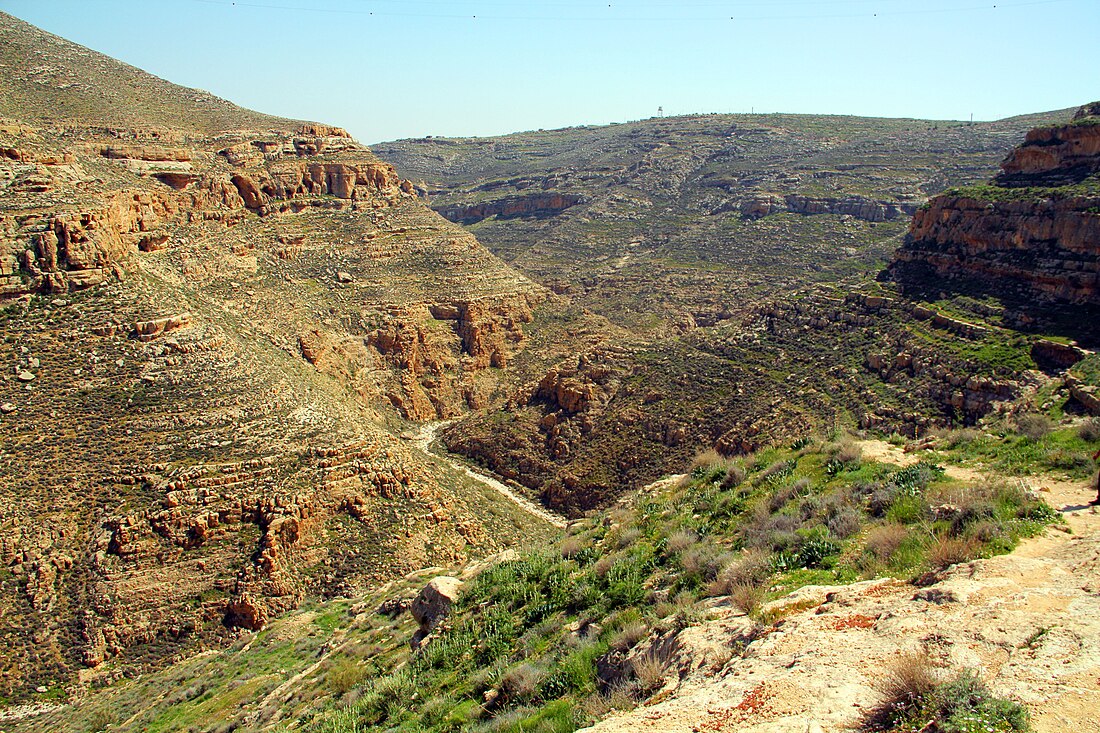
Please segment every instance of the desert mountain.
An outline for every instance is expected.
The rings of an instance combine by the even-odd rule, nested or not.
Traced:
[[[174,85],[0,14],[0,115],[0,358],[5,370],[0,382],[0,596],[0,697],[20,699],[40,686],[119,673],[129,664],[162,663],[174,653],[243,628],[261,628],[269,617],[312,597],[341,593],[428,565],[454,562],[542,532],[546,525],[444,463],[431,460],[398,438],[406,417],[424,420],[461,414],[565,356],[563,317],[551,293],[501,263],[465,231],[429,210],[391,168],[337,127],[271,118]]]
[[[800,116],[702,116],[476,140],[414,140],[382,146],[402,173],[334,126],[268,117],[165,82],[0,14],[0,364],[0,724],[5,730],[148,731],[576,730],[924,731],[975,730],[1077,732],[1097,725],[1096,524],[1084,502],[1100,425],[1099,357],[1074,341],[1068,318],[1095,304],[1096,108],[973,125]],[[432,444],[437,430],[444,443],[496,472],[491,480]],[[874,679],[891,670],[909,680],[899,690]]]

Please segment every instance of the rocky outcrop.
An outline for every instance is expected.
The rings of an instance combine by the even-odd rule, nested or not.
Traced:
[[[522,326],[534,319],[532,308],[545,296],[535,293],[410,306],[395,310],[382,326],[367,334],[366,343],[376,351],[380,358],[399,372],[398,386],[386,393],[390,400],[408,419],[424,420],[454,417],[462,406],[476,408],[484,405],[486,397],[478,387],[473,374],[488,368],[505,368],[515,353],[522,349],[526,339]]]
[[[1081,406],[1091,415],[1100,415],[1100,390],[1095,386],[1086,384],[1073,375],[1067,375],[1065,379],[1065,384],[1072,399]]]
[[[1031,347],[1031,355],[1033,359],[1040,367],[1058,370],[1065,370],[1083,359],[1087,354],[1084,350],[1073,344],[1068,344],[1045,339],[1037,339]]]
[[[192,322],[192,316],[188,313],[155,319],[148,321],[139,321],[134,323],[134,330],[139,341],[151,341],[167,333],[190,326]]]
[[[1014,187],[1023,186],[1063,186],[1079,183],[1100,170],[1100,101],[1079,108],[1070,125],[1040,127],[1029,132],[1024,143],[1011,152],[1002,165],[1002,172],[996,179],[998,185]]]
[[[949,288],[995,295],[1017,312],[1016,324],[1042,326],[1067,306],[1100,307],[1100,189],[1096,184],[1100,158],[1100,118],[1084,107],[1073,124],[1032,130],[1026,141],[1003,162],[1003,174],[990,185],[955,190],[934,198],[914,216],[909,233],[882,277],[894,280],[908,290],[938,292]],[[1076,324],[1081,331],[1096,330],[1087,323]]]
[[[939,281],[966,283],[1019,301],[1034,298],[1049,302],[1079,304],[1100,302],[1100,216],[1089,210],[1100,204],[1100,197],[1043,198],[1036,200],[993,200],[975,195],[940,195],[914,217],[906,243],[897,251],[886,273],[903,285]]]
[[[317,204],[377,209],[414,196],[411,184],[398,178],[392,166],[374,159],[367,151],[345,135],[313,138],[295,137],[268,142],[247,142],[222,150],[220,155],[233,165],[229,173],[192,149],[114,144],[93,148],[93,154],[125,166],[130,172],[156,179],[165,186],[125,190],[86,200],[81,209],[52,204],[52,198],[36,204],[58,210],[54,215],[20,215],[0,219],[0,297],[11,297],[43,289],[55,292],[84,288],[124,274],[134,253],[166,249],[174,231],[190,223],[217,220],[231,226],[250,212],[263,216],[303,210]],[[49,170],[39,193],[51,191],[55,185],[69,185],[80,170],[58,163],[63,170]],[[0,179],[7,169],[19,169],[31,154],[14,150],[0,159]],[[244,150],[256,152],[254,158],[244,154]]]
[[[508,197],[503,199],[474,204],[442,206],[434,209],[444,217],[453,222],[470,225],[494,216],[500,219],[507,219],[528,217],[539,218],[554,216],[583,202],[582,198],[574,195],[558,193],[540,193],[536,194]]]
[[[410,610],[419,627],[409,644],[415,651],[429,642],[432,632],[442,624],[449,614],[452,607],[457,601],[463,585],[462,581],[457,578],[446,576],[440,576],[431,580],[412,601]]]
[[[917,211],[918,203],[891,201],[880,201],[857,196],[838,198],[813,197],[791,194],[784,196],[773,194],[751,197],[740,202],[736,207],[744,219],[757,219],[773,214],[786,212],[807,215],[827,214],[844,215],[871,222],[880,222],[893,220],[911,215]]]

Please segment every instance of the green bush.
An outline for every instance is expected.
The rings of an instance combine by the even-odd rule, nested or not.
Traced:
[[[933,730],[945,733],[1025,733],[1032,730],[1028,710],[1017,702],[995,697],[978,675],[965,671],[952,680],[938,684],[931,684],[931,677],[926,677],[910,689],[896,690],[875,708],[864,727],[868,730],[901,733],[917,730]]]

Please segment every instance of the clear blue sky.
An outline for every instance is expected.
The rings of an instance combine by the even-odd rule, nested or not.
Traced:
[[[646,118],[663,106],[665,113],[774,111],[952,119],[989,119],[1074,106],[1100,97],[1100,0],[603,0],[546,0],[542,2],[437,0],[0,0],[0,9],[64,37],[183,85],[199,87],[261,112],[343,125],[364,143],[426,135],[481,135]]]

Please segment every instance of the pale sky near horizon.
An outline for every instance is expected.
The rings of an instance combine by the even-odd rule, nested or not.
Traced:
[[[341,125],[364,143],[428,135],[462,136],[624,121],[654,116],[660,106],[666,115],[700,112],[785,112],[985,120],[1076,106],[1100,98],[1100,0],[603,0],[547,0],[543,2],[440,0],[0,0],[0,10],[176,83],[198,87],[260,112]]]

